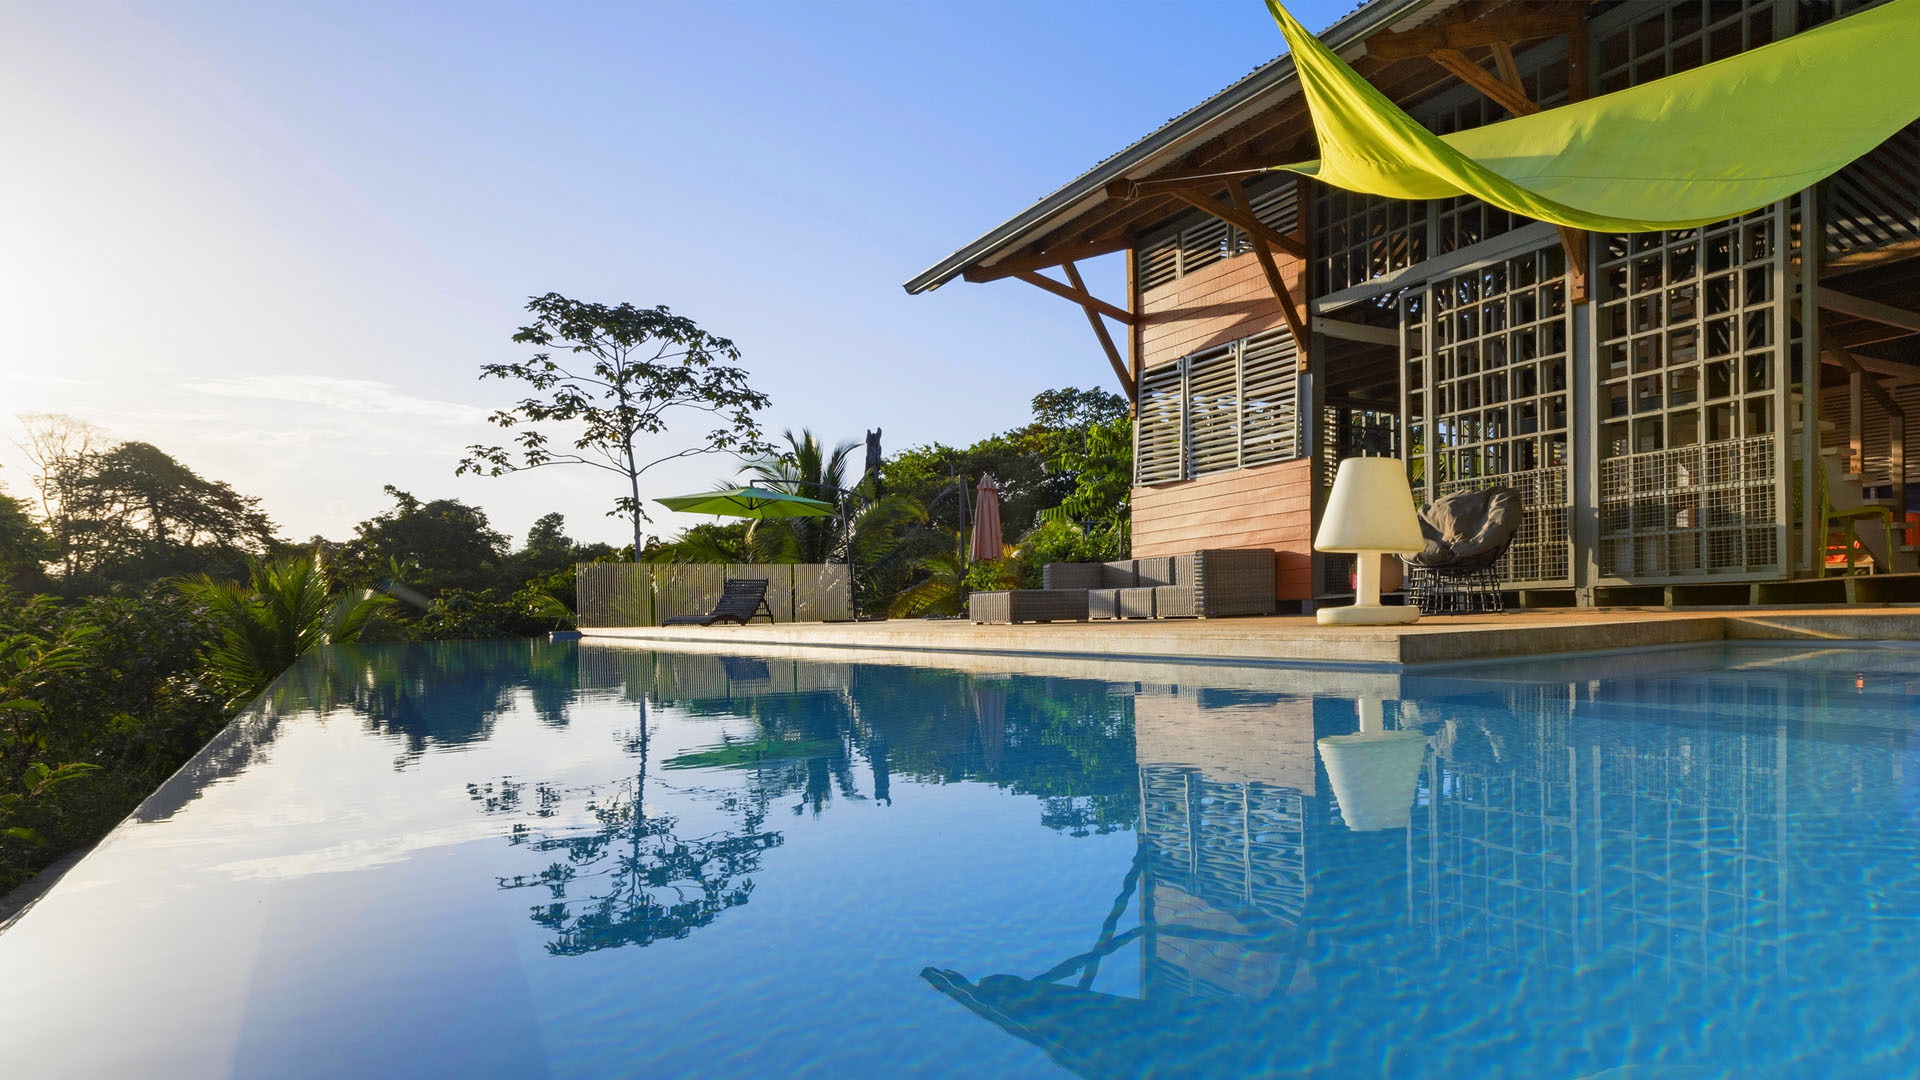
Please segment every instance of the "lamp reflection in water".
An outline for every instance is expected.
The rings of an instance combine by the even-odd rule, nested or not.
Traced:
[[[1408,827],[1419,775],[1428,747],[1425,734],[1416,730],[1385,730],[1382,714],[1382,700],[1377,697],[1361,697],[1357,702],[1361,726],[1359,733],[1322,737],[1316,744],[1342,818],[1351,831],[1367,832]]]

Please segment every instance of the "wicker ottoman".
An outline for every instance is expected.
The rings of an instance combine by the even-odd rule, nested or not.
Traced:
[[[1116,588],[1088,589],[1088,615],[1090,619],[1120,619],[1119,594],[1121,590]]]
[[[1152,587],[1138,587],[1118,590],[1119,618],[1152,618],[1156,615],[1154,603],[1156,589]]]
[[[1088,595],[1085,589],[1040,589],[972,593],[969,599],[969,619],[975,623],[1008,623],[1064,621],[1086,621],[1088,617]]]
[[[1154,590],[1154,614],[1157,618],[1180,617],[1196,617],[1199,613],[1196,601],[1196,589],[1191,585],[1158,586]]]

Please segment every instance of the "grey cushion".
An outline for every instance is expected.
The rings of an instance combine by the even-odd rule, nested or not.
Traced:
[[[1101,573],[1100,587],[1116,589],[1135,587],[1138,583],[1135,560],[1128,559],[1108,562],[1101,564]]]
[[[1421,532],[1427,541],[1422,551],[1406,560],[1417,566],[1443,567],[1490,555],[1504,548],[1520,527],[1522,506],[1518,492],[1508,487],[1491,487],[1447,495],[1420,511]]]
[[[1135,559],[1140,587],[1150,587],[1180,584],[1175,578],[1174,557],[1168,556]]]
[[[1043,587],[1049,589],[1082,589],[1101,587],[1102,567],[1098,564],[1046,564],[1043,568]]]

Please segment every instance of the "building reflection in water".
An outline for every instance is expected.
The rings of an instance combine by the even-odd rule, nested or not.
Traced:
[[[1910,1023],[1896,1015],[1919,985],[1904,960],[1920,942],[1909,739],[1914,737],[1916,681],[1903,654],[1846,653],[1844,668],[1820,652],[1733,650],[1731,671],[1698,672],[1699,657],[1634,658],[1578,668],[1517,665],[1477,677],[1405,677],[1340,694],[1140,688],[1135,694],[1140,850],[1104,920],[1089,912],[1090,949],[1033,978],[926,969],[928,982],[1083,1076],[1224,1075],[1316,1070],[1313,1075],[1594,1075],[1622,1067],[1662,1065],[1662,1075],[1843,1075],[1836,1058],[1875,1076],[1916,1071]],[[1406,827],[1377,833],[1348,829],[1315,741],[1357,730],[1354,697],[1382,693],[1390,725],[1427,734],[1429,746]],[[1138,962],[1136,988],[1114,993],[1095,988],[1102,965]]]

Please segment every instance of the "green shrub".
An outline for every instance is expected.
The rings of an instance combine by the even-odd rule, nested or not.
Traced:
[[[216,635],[206,614],[169,586],[137,594],[122,593],[67,603],[0,594],[0,700],[33,702],[32,708],[10,710],[0,725],[0,891],[7,890],[71,849],[89,844],[112,828],[224,725],[228,712],[220,695],[200,680],[202,648]]]

